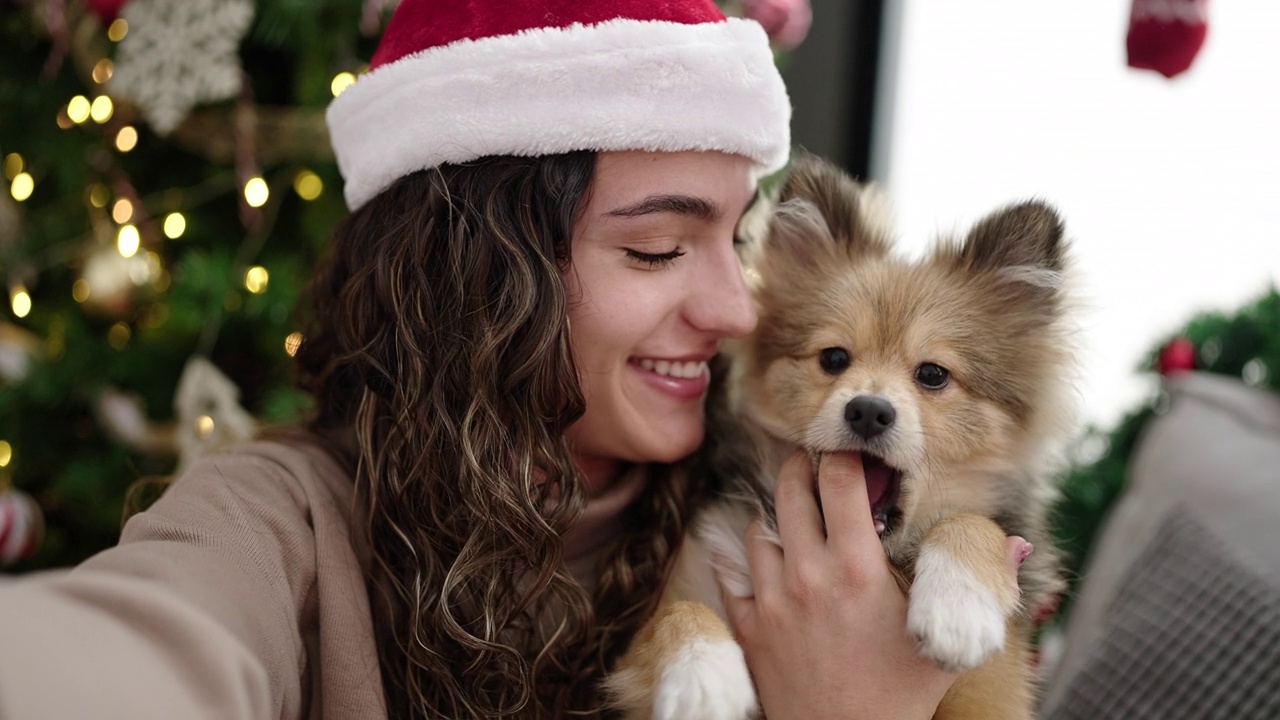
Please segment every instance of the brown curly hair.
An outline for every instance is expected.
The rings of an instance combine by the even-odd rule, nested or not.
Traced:
[[[318,401],[311,429],[320,437],[347,437],[346,461],[357,487],[357,521],[373,552],[368,578],[388,710],[396,718],[601,717],[599,680],[650,612],[699,490],[686,481],[690,474],[672,466],[650,466],[646,491],[624,516],[625,535],[602,566],[593,597],[563,567],[561,537],[585,506],[584,485],[563,434],[585,407],[570,347],[565,284],[573,226],[589,195],[596,155],[581,152],[536,158],[496,157],[423,171],[405,177],[343,221],[303,303],[304,341],[296,356],[300,382]]]

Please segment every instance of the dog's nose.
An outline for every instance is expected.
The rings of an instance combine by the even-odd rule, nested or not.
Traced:
[[[851,429],[861,438],[869,440],[879,435],[892,426],[896,418],[896,412],[892,404],[882,397],[871,395],[861,395],[850,401],[846,406],[845,417]]]

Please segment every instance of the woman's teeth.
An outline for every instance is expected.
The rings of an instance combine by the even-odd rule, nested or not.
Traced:
[[[657,374],[672,377],[690,379],[697,378],[708,371],[707,361],[691,361],[685,362],[651,359],[645,358],[638,361],[639,366],[643,369],[652,371]]]

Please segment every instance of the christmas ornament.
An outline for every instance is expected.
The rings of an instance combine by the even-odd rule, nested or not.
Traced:
[[[253,0],[132,0],[123,8],[122,17],[129,23],[129,32],[120,44],[110,85],[112,92],[135,102],[142,110],[148,122],[159,135],[166,135],[179,125],[196,104],[232,98],[240,91],[243,76],[237,49],[253,18]]]
[[[742,0],[743,16],[760,23],[773,43],[783,49],[792,49],[798,46],[808,34],[812,21],[812,10],[809,0]]]
[[[87,4],[89,8],[98,18],[105,27],[115,20],[120,14],[128,0],[87,0]]]
[[[253,437],[256,430],[256,421],[239,403],[239,388],[210,361],[197,354],[189,359],[180,378],[174,398],[175,421],[171,422],[154,422],[147,417],[141,398],[135,394],[117,389],[109,389],[100,395],[95,406],[97,418],[108,435],[138,452],[178,456],[178,472],[210,452]]]
[[[404,175],[444,163],[460,163],[488,155],[539,155],[581,150],[714,150],[750,157],[759,176],[782,168],[790,152],[790,104],[766,34],[756,21],[725,17],[712,0],[561,0],[547,5],[466,0],[401,0],[372,58],[371,68],[333,100],[327,113],[331,142],[342,174],[348,207],[356,209]]]
[[[31,557],[38,548],[43,537],[44,529],[43,513],[37,503],[29,496],[14,489],[0,492],[0,566],[9,565]]]
[[[1157,368],[1161,376],[1168,377],[1183,372],[1196,370],[1196,347],[1190,340],[1184,337],[1178,337],[1171,341],[1161,349],[1158,357]]]
[[[82,262],[80,279],[85,282],[88,293],[82,304],[94,311],[114,317],[122,317],[132,309],[136,288],[154,279],[159,270],[158,263],[145,253],[138,253],[126,258],[119,251],[114,244],[96,243],[91,246]]]
[[[177,454],[176,423],[155,423],[147,417],[141,397],[136,394],[109,387],[99,397],[94,409],[99,423],[110,437],[139,452],[159,455],[172,456]]]
[[[177,419],[176,438],[179,455],[179,471],[207,453],[234,443],[252,438],[256,430],[256,421],[239,403],[239,388],[210,361],[198,355],[190,358],[180,379],[174,401],[174,406]]]
[[[1139,69],[1152,70],[1170,78],[1188,70],[1203,44],[1207,33],[1207,0],[1133,0],[1126,43],[1129,66]]]
[[[30,365],[32,356],[38,351],[40,344],[38,337],[29,331],[15,324],[4,322],[0,324],[0,380],[11,383],[17,383],[26,378]]]

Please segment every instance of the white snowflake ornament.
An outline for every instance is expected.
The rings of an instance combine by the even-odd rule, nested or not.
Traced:
[[[178,126],[195,105],[232,98],[241,90],[242,73],[237,50],[252,21],[254,12],[253,0],[132,0],[123,9],[122,16],[128,24],[128,33],[120,43],[111,84],[112,92],[135,102],[142,110],[149,124],[159,135],[166,135]]]

